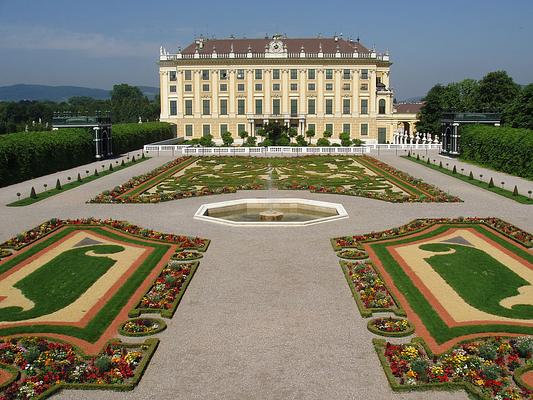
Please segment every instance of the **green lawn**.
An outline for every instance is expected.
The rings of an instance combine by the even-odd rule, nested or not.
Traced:
[[[501,187],[500,182],[494,182],[494,187],[489,187],[488,183],[474,178],[470,180],[469,173],[471,171],[466,171],[466,175],[458,172],[453,173],[453,169],[451,170],[432,163],[429,164],[425,161],[416,159],[416,157],[410,156],[401,156],[404,158],[440,172],[447,175],[492,192],[494,193],[513,200],[523,204],[533,204],[533,199],[530,197],[523,194],[514,195],[512,190],[508,190]],[[486,177],[490,180],[489,176]]]
[[[126,168],[148,159],[148,157],[144,158],[140,158],[135,161],[130,161],[122,165],[118,164],[113,166],[113,171],[108,168],[99,172],[96,176],[93,171],[89,171],[92,175],[83,178],[79,181],[76,179],[73,181],[62,185],[62,189],[53,188],[39,193],[36,187],[37,197],[33,198],[29,196],[8,204],[6,206],[15,207],[30,205],[56,195],[75,188],[95,180]],[[104,161],[102,165],[105,165]]]
[[[124,306],[138,287],[155,267],[168,250],[171,245],[150,241],[143,241],[118,235],[98,227],[83,227],[81,229],[88,230],[121,242],[144,245],[154,249],[123,285],[108,300],[93,319],[84,328],[56,325],[32,325],[0,329],[0,336],[16,334],[47,333],[55,333],[68,335],[92,342],[97,340]],[[56,257],[46,265],[48,276],[44,276],[44,272],[32,277],[32,273],[22,285],[25,295],[32,299],[39,300],[36,306],[40,308],[41,314],[46,314],[46,309],[50,310],[75,298],[74,294],[62,293],[72,291],[76,294],[82,293],[84,287],[88,287],[89,282],[102,274],[104,269],[109,268],[109,258],[91,257],[86,257],[77,252],[65,252],[60,259]],[[0,268],[0,273],[14,267],[23,261],[80,228],[71,226],[46,238],[41,242],[3,264]],[[16,309],[1,310],[0,321],[12,320],[17,313]],[[74,262],[76,273],[64,274],[72,265],[66,266],[59,261]],[[101,250],[103,254],[121,250],[122,246],[110,246]],[[54,265],[61,268],[59,272],[50,272]],[[47,291],[60,298],[55,300]],[[95,272],[90,269],[98,267]],[[42,280],[40,283],[37,278]]]
[[[469,252],[462,252],[453,258],[444,260],[444,256],[436,256],[431,262],[463,299],[476,307],[481,307],[488,312],[504,312],[495,305],[498,298],[505,297],[506,292],[516,294],[515,289],[523,284],[522,280],[504,266],[498,266],[496,260],[492,261],[487,265],[475,266],[470,263],[487,262],[486,257],[480,258],[480,254]],[[426,327],[438,343],[442,343],[457,337],[470,334],[482,334],[488,332],[498,332],[531,334],[531,327],[498,324],[484,325],[473,325],[449,328],[441,319],[438,314],[387,249],[388,242],[370,244],[370,245],[397,286]],[[529,262],[533,262],[533,256],[528,251],[501,238],[482,225],[467,225]],[[443,225],[431,232],[415,237],[408,237],[394,242],[395,245],[407,243],[433,237],[446,231],[451,227],[465,227],[465,225]],[[516,307],[511,310],[505,311],[515,318],[533,319],[530,307]],[[484,280],[493,282],[484,288],[481,283],[475,280],[484,275]],[[480,304],[490,296],[497,296],[486,304]]]

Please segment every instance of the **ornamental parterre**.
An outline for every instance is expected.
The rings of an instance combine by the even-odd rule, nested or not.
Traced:
[[[399,333],[407,331],[410,327],[409,322],[405,319],[401,319],[389,317],[384,318],[377,318],[370,321],[372,327],[379,331],[386,333]]]
[[[439,384],[444,388],[463,383],[466,390],[483,398],[500,400],[533,399],[533,391],[518,385],[512,377],[518,369],[532,363],[533,343],[533,337],[503,338],[496,337],[465,342],[448,352],[438,356],[430,355],[419,343],[403,344],[394,344],[375,341],[376,347],[386,368],[390,372],[389,379],[393,379],[393,387],[399,387],[413,388],[417,386],[421,387]]]
[[[0,362],[20,370],[21,375],[20,379],[13,382],[0,390],[0,400],[29,399],[42,395],[50,394],[60,386],[84,388],[95,385],[105,387],[111,385],[118,387],[132,382],[138,368],[143,368],[145,363],[141,364],[144,358],[149,357],[154,350],[154,346],[142,345],[124,345],[118,342],[108,344],[99,356],[88,358],[82,356],[79,351],[69,344],[54,342],[43,338],[31,337],[19,337],[0,341]]]

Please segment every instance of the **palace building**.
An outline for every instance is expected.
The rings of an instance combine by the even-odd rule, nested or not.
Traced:
[[[326,131],[331,133],[333,142],[338,141],[340,133],[345,132],[368,143],[391,143],[393,134],[402,125],[393,112],[393,92],[390,86],[390,58],[388,52],[380,53],[366,47],[358,40],[348,40],[341,37],[292,39],[276,35],[271,38],[257,39],[199,39],[174,55],[160,48],[161,121],[176,124],[178,137],[186,139],[197,138],[210,133],[218,143],[223,132],[231,132],[236,143],[240,143],[239,132],[245,131],[252,136],[266,123],[275,121],[297,129],[298,133],[304,135],[306,131],[313,130],[315,142]]]

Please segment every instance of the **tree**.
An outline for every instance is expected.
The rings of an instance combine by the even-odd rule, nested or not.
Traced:
[[[125,84],[121,84],[117,85],[114,85],[111,94],[111,109],[113,122],[137,122],[140,116],[145,121],[150,113],[148,110],[150,105],[149,100],[145,97],[139,88]]]
[[[309,144],[311,144],[311,140],[315,135],[315,131],[311,129],[310,129],[305,132],[306,137],[309,139]]]
[[[346,132],[342,132],[339,136],[339,137],[341,141],[341,146],[350,146],[351,142],[350,138],[350,134]]]
[[[296,138],[296,143],[300,146],[304,147],[307,146],[307,143],[304,136],[302,135],[298,135]]]
[[[248,147],[255,147],[256,145],[256,137],[253,137],[251,136],[247,138],[245,145]]]
[[[331,145],[330,141],[326,138],[323,137],[318,139],[316,145],[322,147],[326,147]]]
[[[224,146],[230,146],[233,144],[234,140],[232,136],[231,132],[225,131],[221,136]]]
[[[326,129],[323,133],[323,137],[326,138],[331,138],[332,134],[333,133],[327,130]]]
[[[290,141],[298,135],[298,132],[296,128],[292,127],[290,127],[287,133],[289,138],[290,138]]]
[[[242,142],[244,146],[245,140],[248,136],[248,132],[244,131],[240,131],[238,134],[240,138],[241,138],[243,142]]]
[[[519,87],[505,71],[497,71],[488,73],[479,83],[478,96],[479,105],[483,111],[501,112],[512,102],[519,93]]]
[[[281,146],[286,146],[290,145],[291,141],[287,133],[282,133],[280,136],[280,137],[277,144]]]
[[[424,98],[424,104],[421,109],[419,115],[419,119],[416,124],[416,131],[421,132],[426,132],[432,134],[436,134],[440,133],[441,127],[441,119],[444,108],[443,106],[446,89],[443,85],[437,84],[431,88]]]
[[[211,134],[207,134],[207,135],[202,136],[199,141],[199,144],[204,147],[210,147],[214,146],[213,137]]]
[[[529,84],[522,89],[519,94],[505,109],[502,115],[502,119],[503,123],[515,128],[522,128],[533,129],[533,84]]]

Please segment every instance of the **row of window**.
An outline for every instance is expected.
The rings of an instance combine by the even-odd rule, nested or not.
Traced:
[[[184,104],[184,114],[188,116],[193,116],[193,99],[185,99]],[[272,115],[281,115],[281,100],[277,98],[272,100]],[[202,99],[202,115],[211,115],[211,99]],[[246,99],[237,99],[237,115],[246,115]],[[307,101],[307,114],[312,115],[316,115],[316,99],[310,98]],[[228,99],[220,99],[219,104],[219,115],[228,115]],[[325,114],[330,116],[334,114],[333,99],[328,99],[325,99]],[[351,114],[351,99],[342,99],[342,114]],[[263,99],[255,99],[254,110],[256,115],[263,115]],[[294,116],[298,115],[298,99],[290,99],[290,114]],[[368,99],[361,99],[360,110],[360,114],[368,114]],[[177,100],[170,100],[170,116],[177,116]],[[380,98],[378,114],[386,114],[386,101]]]
[[[219,85],[219,92],[228,92],[228,86],[225,82]],[[316,91],[316,83],[307,83],[307,91]],[[184,91],[188,93],[193,91],[193,84],[184,84]],[[272,91],[277,92],[281,90],[281,85],[278,83],[272,83]],[[263,83],[255,83],[254,87],[255,91],[263,91]],[[333,91],[334,88],[333,83],[325,83],[325,91]],[[201,88],[203,92],[210,92],[210,84],[202,84]],[[344,83],[342,86],[342,90],[347,91],[351,90],[351,83]],[[298,91],[298,83],[290,83],[290,91]],[[245,84],[237,84],[237,92],[245,92]],[[368,84],[364,83],[360,85],[360,91],[368,91]],[[170,93],[176,93],[177,90],[176,85],[170,85],[169,89]]]
[[[254,77],[257,81],[263,79],[264,69],[254,69]],[[289,77],[292,81],[298,79],[299,72],[298,69],[289,69]],[[306,69],[307,79],[313,80],[316,79],[316,69]],[[205,69],[200,71],[202,80],[209,80],[210,78],[211,70]],[[277,80],[281,79],[281,69],[272,69],[272,79]],[[229,75],[227,69],[221,69],[219,72],[219,79],[224,80],[228,79]],[[352,74],[350,69],[343,69],[342,74],[342,79],[351,79]],[[334,74],[332,69],[325,69],[325,79],[329,80],[333,79]],[[360,72],[360,79],[368,79],[369,76],[368,69],[362,69]],[[192,80],[192,70],[184,70],[184,79],[188,81]],[[237,79],[245,79],[245,69],[237,69]],[[177,81],[177,71],[169,71],[169,81]]]
[[[366,123],[360,123],[359,126],[359,132],[361,136],[367,136],[369,131],[369,125]],[[194,136],[194,125],[190,124],[185,124],[185,136],[190,137]],[[211,131],[211,124],[202,124],[202,135],[204,136],[212,134]],[[351,134],[351,123],[342,123],[342,132]],[[228,128],[228,124],[219,124],[219,134],[221,135],[229,131]],[[237,134],[246,131],[246,124],[237,124]],[[332,133],[334,132],[334,124],[329,123],[325,125],[325,131]],[[307,130],[316,132],[316,124],[307,124]],[[378,128],[378,133],[381,135],[386,135],[386,128]]]

